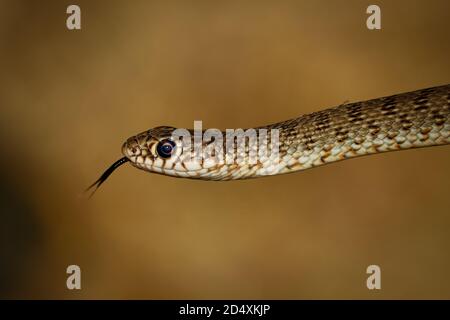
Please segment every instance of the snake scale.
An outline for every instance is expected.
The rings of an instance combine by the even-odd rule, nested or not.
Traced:
[[[129,162],[136,168],[155,173],[178,177],[208,180],[234,180],[290,173],[315,167],[330,163],[360,156],[400,150],[450,144],[450,84],[359,102],[345,104],[255,129],[278,129],[279,134],[278,161],[269,156],[261,157],[255,162],[246,161],[250,147],[236,149],[236,156],[241,152],[243,157],[241,163],[199,159],[187,157],[181,141],[174,142],[170,139],[175,128],[166,126],[153,128],[129,138],[122,146],[123,157],[112,165],[91,187],[100,185],[120,165]],[[209,142],[202,142],[205,147]]]

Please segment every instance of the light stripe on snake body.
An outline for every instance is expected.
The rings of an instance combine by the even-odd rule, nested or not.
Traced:
[[[414,148],[443,145],[450,143],[450,84],[359,102],[346,104],[255,129],[279,129],[279,161],[275,162],[271,157],[264,157],[253,163],[247,162],[249,148],[242,149],[244,161],[231,163],[197,160],[183,154],[183,146],[170,140],[175,128],[166,126],[153,128],[129,138],[122,146],[122,152],[125,157],[113,164],[92,186],[98,186],[120,165],[127,162],[140,169],[155,173],[185,178],[209,180],[234,180],[290,173],[338,161],[360,156]]]

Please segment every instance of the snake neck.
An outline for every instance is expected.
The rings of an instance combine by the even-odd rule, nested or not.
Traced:
[[[307,169],[338,161],[361,156],[386,152],[450,144],[450,114],[449,107],[450,85],[445,85],[366,101],[341,105],[337,107],[306,115],[290,120],[263,127],[256,129],[279,130],[279,146],[275,157],[270,152],[272,146],[268,146],[269,154],[254,161],[250,162],[251,157],[249,153],[252,148],[245,148],[239,164],[235,162],[222,164],[203,171],[201,175],[192,177],[210,180],[231,180],[251,178],[289,173]]]

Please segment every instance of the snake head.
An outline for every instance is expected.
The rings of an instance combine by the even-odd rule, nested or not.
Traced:
[[[178,148],[175,142],[171,140],[172,132],[177,129],[172,127],[162,126],[141,133],[130,138],[123,144],[122,149],[123,157],[115,162],[91,185],[86,190],[86,192],[93,189],[90,198],[95,192],[117,168],[125,163],[129,162],[134,166],[141,169],[158,173],[163,173],[164,166],[171,166],[175,159],[179,154],[174,151],[178,149],[181,153],[182,147]]]
[[[150,172],[171,176],[196,179],[206,179],[211,180],[215,178],[215,175],[220,178],[222,174],[226,173],[223,169],[226,169],[220,159],[216,157],[215,144],[210,144],[211,140],[202,140],[203,132],[196,132],[195,130],[181,129],[165,126],[154,128],[131,137],[122,145],[122,153],[134,167]],[[218,146],[222,146],[222,141],[216,145]],[[196,138],[200,138],[200,142],[196,142]],[[219,168],[223,168],[220,172]],[[219,132],[220,136],[223,134]]]
[[[179,161],[182,154],[182,140],[174,139],[173,134],[176,128],[167,126],[160,126],[138,134],[127,139],[122,148],[122,152],[132,165],[140,169],[157,173],[163,173],[169,175],[174,175],[175,165],[181,161]]]

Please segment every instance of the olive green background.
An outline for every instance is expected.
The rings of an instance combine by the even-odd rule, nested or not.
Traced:
[[[178,179],[150,174],[125,165],[119,169],[89,201],[81,193],[119,156],[121,144],[127,137],[160,124],[191,128],[194,120],[202,120],[205,127],[232,128],[257,126],[284,120],[349,101],[358,101],[448,83],[450,71],[450,5],[448,1],[375,1],[382,9],[382,31],[369,31],[366,27],[366,8],[372,1],[20,1],[0,1],[0,273],[0,298],[136,298],[140,299],[191,298],[261,299],[358,298],[450,298],[450,146],[390,153],[351,160],[299,173],[247,181],[211,182]],[[82,7],[82,31],[68,31],[65,24],[67,5],[75,3]],[[82,291],[66,290],[66,266],[77,263],[82,269]],[[382,269],[382,290],[370,292],[366,287],[366,268],[375,263]]]

